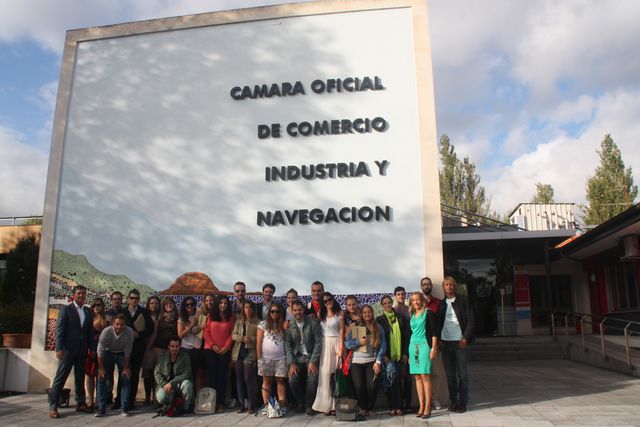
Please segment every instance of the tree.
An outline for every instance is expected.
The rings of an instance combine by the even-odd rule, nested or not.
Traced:
[[[633,204],[638,192],[637,186],[633,184],[632,168],[626,168],[622,158],[621,152],[609,134],[606,134],[600,148],[597,152],[600,158],[600,164],[596,169],[594,175],[588,178],[586,185],[586,197],[588,205],[582,207],[583,214],[585,223],[589,225],[597,225],[607,220],[628,208]]]
[[[554,192],[553,187],[549,184],[543,184],[537,181],[536,186],[536,193],[531,200],[531,203],[540,203],[545,204],[554,203]]]
[[[486,200],[486,196],[484,187],[480,185],[481,178],[476,172],[476,165],[466,156],[461,161],[455,152],[455,149],[448,136],[443,134],[440,140],[440,153],[442,164],[442,168],[440,172],[440,185],[441,203],[447,206],[474,214],[486,216],[489,212],[490,203]]]

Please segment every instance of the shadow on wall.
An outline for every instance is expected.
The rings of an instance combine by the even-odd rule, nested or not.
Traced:
[[[244,280],[251,289],[273,280],[274,267],[284,279],[278,285],[287,288],[322,280],[336,287],[346,285],[361,291],[372,289],[373,280],[393,286],[408,270],[401,256],[392,261],[385,254],[408,254],[416,250],[414,229],[390,228],[384,223],[336,224],[282,227],[270,229],[255,227],[256,210],[335,207],[334,193],[341,187],[350,188],[346,197],[358,205],[379,204],[385,200],[366,200],[358,185],[371,185],[373,178],[265,183],[263,179],[265,167],[279,164],[285,156],[293,163],[355,161],[364,140],[371,151],[358,155],[373,164],[377,152],[392,154],[400,142],[390,143],[388,136],[344,135],[261,141],[256,136],[257,124],[354,118],[348,102],[365,102],[361,116],[379,115],[380,94],[369,92],[233,101],[228,97],[231,86],[302,80],[307,87],[314,79],[375,74],[378,70],[362,66],[337,48],[333,34],[307,20],[276,19],[257,23],[167,32],[97,41],[79,45],[65,146],[55,248],[83,255],[101,271],[125,275],[156,290],[164,289],[182,271],[205,271],[215,283],[230,288],[233,280]],[[327,255],[339,249],[346,255],[342,263],[318,271],[316,265],[327,265]],[[374,48],[354,30],[352,43],[365,49]],[[389,57],[381,58],[379,64],[396,61],[394,49],[387,49]],[[378,272],[364,271],[362,259],[377,265]],[[179,37],[188,31],[191,37],[189,44]],[[336,159],[336,146],[345,153]],[[394,223],[404,220],[401,215],[394,215]],[[421,216],[421,208],[415,205],[415,216]],[[288,30],[300,36],[286,37]],[[401,128],[392,123],[389,132]],[[303,227],[308,238],[300,239]],[[307,206],[312,193],[314,206]],[[247,47],[239,53],[237,46]]]

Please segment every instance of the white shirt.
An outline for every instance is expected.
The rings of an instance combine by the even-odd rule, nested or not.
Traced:
[[[305,345],[304,340],[303,329],[304,321],[298,322],[300,321],[295,320],[296,323],[300,332],[301,340],[300,350],[301,354],[306,355],[308,356],[308,352]]]
[[[271,331],[266,330],[266,325],[265,321],[261,321],[258,325],[258,328],[264,331],[262,349],[262,355],[264,359],[273,360],[281,360],[285,359],[284,340],[282,334],[275,333]]]
[[[446,310],[445,319],[441,334],[441,339],[444,341],[458,341],[462,339],[462,332],[456,315],[452,305],[456,298],[455,297],[450,299],[449,298],[445,299],[446,305]]]
[[[79,306],[74,300],[74,305],[77,311],[80,321],[81,327],[83,327],[85,320],[85,313],[83,309],[83,306]]]

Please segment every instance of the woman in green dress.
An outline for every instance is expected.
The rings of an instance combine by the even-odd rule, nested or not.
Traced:
[[[419,400],[419,408],[417,413],[417,417],[426,418],[430,418],[431,394],[431,361],[437,356],[438,326],[436,319],[436,314],[427,309],[425,297],[422,292],[414,292],[411,297],[410,312],[410,320],[411,336],[408,353],[409,357],[410,373],[415,376],[417,392]]]

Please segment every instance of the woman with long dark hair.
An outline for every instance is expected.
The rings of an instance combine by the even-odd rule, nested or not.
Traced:
[[[232,333],[235,322],[230,301],[226,295],[220,295],[217,298],[213,308],[210,312],[203,332],[204,338],[206,368],[209,386],[216,390],[216,412],[220,413],[224,412],[224,400],[226,395],[227,385],[227,380],[229,373],[229,364],[232,346]]]
[[[377,317],[377,321],[383,328],[387,345],[385,360],[386,364],[394,364],[397,372],[401,371],[401,362],[406,364],[408,359],[407,352],[410,332],[405,318],[397,313],[393,306],[393,301],[390,296],[386,295],[380,300],[383,310],[383,314]],[[402,399],[400,375],[396,376],[390,387],[387,391],[387,399],[389,406],[391,416],[400,415],[404,415],[402,408]]]
[[[101,331],[109,325],[107,318],[103,299],[98,297],[94,299],[90,307],[91,311],[93,315],[94,343],[91,343],[85,369],[86,375],[85,384],[88,409],[93,409],[95,405],[95,400],[96,380],[98,372],[98,364],[96,351],[99,338]]]
[[[268,404],[274,377],[277,384],[277,393],[283,413],[285,412],[287,369],[284,342],[284,310],[278,303],[273,303],[269,305],[267,312],[267,318],[259,323],[257,332],[256,349],[258,360],[258,373],[262,378],[262,396],[265,407]]]
[[[252,301],[246,300],[242,303],[241,314],[236,320],[232,335],[232,338],[235,344],[232,351],[232,362],[234,363],[236,382],[237,396],[240,407],[237,413],[242,413],[246,411],[250,413],[255,411],[256,407],[255,400],[257,392],[256,358],[256,345],[258,320],[255,309],[255,305]]]
[[[142,375],[145,391],[145,397],[144,404],[148,406],[154,398],[155,379],[154,378],[154,369],[156,361],[156,354],[153,347],[157,330],[158,320],[161,313],[161,301],[158,295],[152,295],[147,298],[145,307],[148,312],[153,324],[153,330],[149,338],[143,359],[142,370]]]
[[[340,306],[335,300],[334,296],[328,292],[323,293],[323,303],[320,309],[318,316],[323,334],[322,349],[320,358],[317,393],[316,398],[312,406],[313,410],[325,413],[325,415],[335,414],[335,400],[332,396],[333,391],[331,388],[331,376],[335,371],[338,366],[343,353],[344,343],[343,338],[345,325],[342,311]]]
[[[431,410],[431,363],[437,354],[437,349],[439,330],[436,320],[436,315],[427,308],[425,295],[421,292],[414,292],[411,297],[410,302],[410,316],[411,337],[408,350],[409,358],[410,373],[415,376],[417,393],[419,400],[419,409],[416,416],[429,419]]]
[[[366,304],[361,307],[361,318],[355,328],[351,328],[347,333],[345,344],[348,349],[354,350],[351,362],[351,377],[359,409],[359,416],[364,417],[368,416],[374,407],[381,378],[383,357],[386,352],[387,345],[384,332],[382,328],[375,319],[373,308]],[[356,331],[358,335],[354,337]]]

